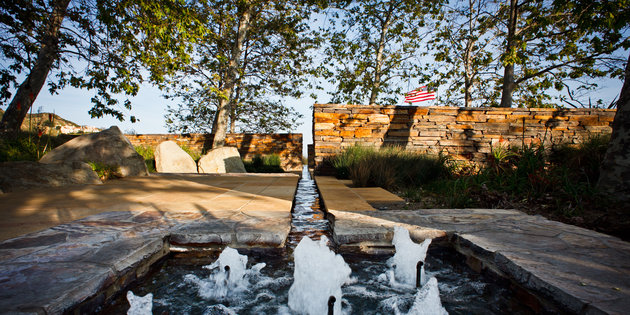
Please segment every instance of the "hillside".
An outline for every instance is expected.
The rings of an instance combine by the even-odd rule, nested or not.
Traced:
[[[83,133],[96,132],[101,131],[97,128],[88,126],[81,126],[71,121],[65,119],[53,113],[39,113],[35,114],[27,114],[21,127],[22,131],[27,131],[32,130],[33,132],[37,132],[41,131],[46,133],[51,132],[55,134],[61,133],[65,134],[76,133]],[[4,110],[0,110],[0,119],[4,114]],[[53,126],[52,130],[49,129]]]

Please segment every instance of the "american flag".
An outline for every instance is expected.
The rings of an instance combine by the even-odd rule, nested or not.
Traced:
[[[436,92],[429,92],[426,86],[423,86],[416,89],[405,94],[405,99],[404,101],[408,103],[420,102],[430,100],[432,100],[436,98]]]

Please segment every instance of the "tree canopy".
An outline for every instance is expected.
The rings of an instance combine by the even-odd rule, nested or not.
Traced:
[[[94,91],[93,106],[89,111],[93,118],[111,114],[121,121],[124,117],[116,95],[122,94],[130,96],[136,95],[143,80],[143,69],[149,69],[151,80],[160,81],[164,74],[172,71],[187,60],[188,53],[187,48],[202,31],[180,1],[172,0],[147,1],[111,0],[98,1],[82,0],[65,0],[35,1],[18,0],[2,2],[0,6],[0,30],[2,67],[0,71],[0,101],[2,105],[11,100],[0,125],[0,129],[17,131],[27,113],[48,78],[50,93],[68,86]],[[128,109],[132,105],[127,98],[122,105]]]
[[[630,46],[627,0],[572,1],[564,0],[524,1],[473,0],[463,2],[388,0],[352,1],[326,1],[199,0],[195,1],[73,0],[30,1],[19,0],[0,4],[1,67],[0,72],[0,102],[9,105],[0,125],[3,130],[17,130],[47,79],[51,93],[68,86],[94,91],[90,115],[97,118],[107,114],[124,120],[123,109],[132,106],[128,98],[121,101],[119,95],[134,96],[143,82],[158,84],[168,97],[178,100],[180,104],[169,109],[167,123],[171,131],[213,131],[219,144],[227,131],[271,131],[293,128],[300,115],[283,101],[288,97],[301,97],[310,87],[311,74],[316,73],[335,87],[330,92],[332,102],[395,104],[401,99],[404,85],[423,83],[442,87],[437,105],[522,106],[580,106],[579,93],[596,87],[598,77],[622,78],[626,51]],[[315,29],[313,13],[326,13],[323,29]]]
[[[193,58],[191,63],[164,82],[163,87],[167,90],[168,96],[183,101],[177,107],[168,109],[167,125],[171,131],[192,131],[217,132],[216,128],[224,128],[228,121],[221,121],[221,110],[229,117],[232,131],[267,131],[288,130],[295,126],[300,115],[292,108],[285,106],[280,97],[298,97],[302,95],[311,66],[311,56],[307,53],[317,42],[317,38],[310,33],[307,23],[312,7],[299,1],[201,1],[192,7],[208,31],[193,47]]]
[[[337,88],[330,92],[333,102],[395,104],[403,93],[401,85],[393,84],[395,80],[406,80],[420,75],[421,71],[420,57],[426,53],[422,48],[422,39],[429,34],[425,28],[425,15],[437,8],[438,1],[376,0],[342,3],[328,9],[329,23],[325,30],[325,36],[328,43],[324,51],[326,61],[320,69],[322,75]]]

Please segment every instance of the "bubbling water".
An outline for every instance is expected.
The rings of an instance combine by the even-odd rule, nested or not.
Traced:
[[[199,296],[208,299],[224,300],[228,299],[228,295],[237,295],[247,290],[250,285],[250,278],[259,275],[261,269],[265,267],[266,263],[259,263],[253,266],[249,269],[246,268],[248,257],[245,255],[240,255],[236,249],[226,247],[222,252],[214,263],[203,267],[214,271],[207,279],[201,279],[194,275],[190,274],[185,276],[184,280],[197,286]]]
[[[431,277],[419,290],[415,297],[414,303],[408,314],[409,315],[448,315],[448,313],[442,305],[440,299],[437,279],[435,277]]]
[[[395,248],[395,255],[386,262],[390,268],[375,279],[379,282],[386,283],[392,288],[400,290],[407,290],[412,289],[415,285],[421,286],[414,297],[414,301],[412,306],[407,314],[411,315],[432,314],[448,314],[442,306],[440,298],[437,280],[433,277],[427,279],[424,269],[424,263],[428,248],[432,240],[428,238],[419,244],[412,241],[408,230],[400,226],[394,226],[394,236],[392,242]],[[390,310],[393,314],[405,314],[400,309],[400,304],[403,300],[397,297],[391,297],[382,301],[383,308]]]
[[[152,314],[152,303],[153,295],[150,293],[144,296],[136,296],[132,291],[128,291],[126,296],[130,306],[129,310],[127,312],[128,315],[148,315]]]
[[[425,261],[428,248],[431,243],[432,239],[427,239],[422,242],[423,243],[417,244],[411,240],[408,230],[400,226],[394,226],[394,236],[392,242],[395,248],[395,254],[390,261],[390,264],[393,268],[393,277],[390,276],[391,283],[394,285],[404,284],[413,286],[416,282],[417,269],[416,269],[418,261]],[[423,286],[426,282],[426,276],[424,270],[424,266],[422,266],[420,274],[422,278],[420,282]]]
[[[326,314],[328,311],[328,303],[331,296],[335,297],[334,308],[334,314],[341,314],[342,285],[350,282],[351,269],[346,263],[341,255],[336,254],[328,248],[327,243],[328,239],[324,235],[319,242],[315,242],[308,237],[304,237],[297,246],[294,252],[295,269],[294,270],[294,281],[289,290],[288,306],[294,311],[299,313],[314,314]]]

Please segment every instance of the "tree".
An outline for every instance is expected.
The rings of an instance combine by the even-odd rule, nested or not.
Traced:
[[[89,111],[93,118],[111,115],[122,121],[124,115],[117,107],[119,103],[115,94],[136,95],[142,79],[143,66],[150,70],[150,78],[159,82],[164,74],[177,69],[179,65],[186,62],[187,43],[202,32],[177,0],[143,1],[122,0],[118,1],[63,0],[39,1],[16,0],[3,2],[0,8],[0,21],[1,55],[3,67],[0,71],[0,102],[11,100],[0,124],[0,130],[17,132],[29,110],[50,74],[56,79],[49,81],[50,92],[54,93],[60,89],[69,86],[96,91],[96,95],[92,98],[93,106]],[[123,102],[125,108],[132,108],[128,99]],[[23,82],[17,85],[20,75],[25,75]],[[11,91],[17,89],[13,98]],[[136,121],[132,115],[129,120]]]
[[[431,70],[436,74],[437,78],[429,81],[437,85],[448,84],[448,88],[444,89],[445,98],[440,98],[446,105],[472,107],[474,100],[486,100],[491,97],[495,76],[493,64],[497,59],[497,55],[493,47],[497,33],[493,31],[496,26],[496,21],[491,17],[494,4],[491,0],[470,0],[466,2],[456,2],[454,6],[444,5],[441,12],[433,18],[439,20],[436,24],[436,31],[428,44],[432,48],[434,61],[430,66]],[[487,103],[479,103],[480,107]]]
[[[597,86],[588,79],[608,76],[621,78],[624,59],[620,54],[621,50],[630,46],[630,38],[623,29],[608,30],[589,27],[580,21],[585,21],[598,15],[613,15],[620,11],[627,10],[627,0],[590,2],[560,0],[546,1],[510,0],[509,5],[502,5],[497,15],[504,28],[501,34],[504,40],[504,51],[501,57],[504,70],[500,107],[512,107],[515,92],[520,98],[519,106],[542,106],[550,98],[548,94],[542,92],[553,87],[559,91],[566,89],[571,93],[570,85],[566,82],[571,81],[578,83],[578,89],[587,89]]]
[[[395,104],[400,97],[392,97],[392,94],[402,94],[402,88],[394,85],[393,80],[420,76],[421,69],[418,57],[423,54],[421,42],[426,35],[424,27],[424,15],[437,7],[426,1],[394,0],[389,1],[379,0],[351,2],[351,4],[331,10],[332,22],[327,31],[328,46],[325,50],[327,61],[322,69],[322,76],[329,78],[329,81],[337,86],[336,92],[331,93],[333,102],[361,103],[366,101],[370,104],[382,103]]]
[[[167,123],[172,130],[212,131],[214,135],[213,147],[223,146],[230,119],[233,131],[239,123],[242,130],[258,130],[273,131],[293,127],[300,116],[294,110],[286,108],[277,98],[284,96],[300,97],[312,59],[307,52],[317,43],[316,37],[310,35],[307,22],[312,7],[299,1],[200,1],[193,7],[207,28],[208,32],[194,47],[194,60],[190,65],[167,80],[168,96],[183,101],[177,108],[170,108],[167,117]],[[253,116],[258,116],[259,120],[251,120]]]
[[[630,54],[625,67],[625,78],[624,82],[617,105],[617,112],[613,124],[613,130],[610,142],[600,169],[600,176],[597,185],[599,189],[620,200],[625,201],[630,201]]]

